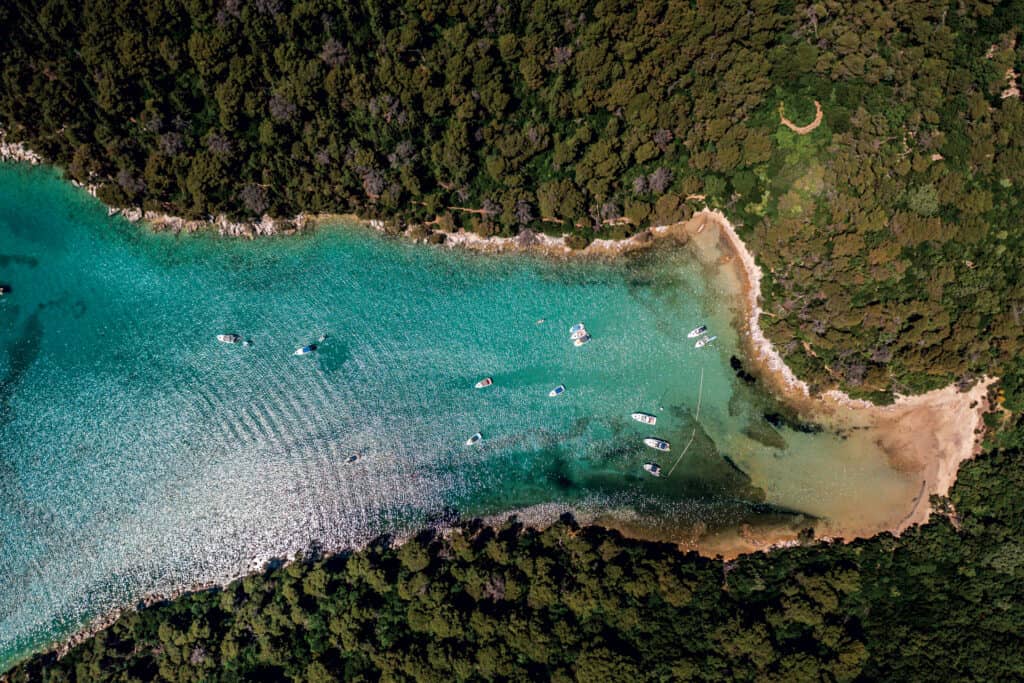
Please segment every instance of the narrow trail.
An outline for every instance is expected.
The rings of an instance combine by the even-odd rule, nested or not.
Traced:
[[[814,104],[816,108],[816,114],[814,120],[809,124],[802,126],[798,126],[790,120],[785,117],[784,112],[784,103],[780,102],[779,107],[780,123],[799,135],[804,135],[809,133],[816,129],[821,124],[823,117],[823,111],[819,102],[815,99]]]
[[[674,470],[688,450],[695,438],[697,428],[696,424],[692,433],[690,439],[666,476],[666,478],[670,477]],[[702,393],[704,370],[702,366],[701,371],[697,408],[695,414],[695,422],[699,419],[702,397]]]

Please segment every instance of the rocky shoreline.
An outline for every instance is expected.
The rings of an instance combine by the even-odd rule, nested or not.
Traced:
[[[27,163],[33,165],[39,165],[43,163],[42,157],[22,143],[10,142],[6,141],[6,132],[0,127],[0,161],[19,163]]]

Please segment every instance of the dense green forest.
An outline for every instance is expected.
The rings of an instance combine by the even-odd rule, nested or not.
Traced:
[[[525,228],[571,234],[574,245],[688,217],[702,195],[736,222],[766,270],[764,324],[792,367],[819,389],[839,384],[854,394],[879,398],[893,391],[918,391],[988,372],[1002,376],[1009,406],[1024,408],[1024,369],[1010,361],[1024,348],[1024,248],[1019,220],[1024,172],[1024,106],[1008,80],[1007,70],[1024,71],[1024,1],[914,0],[857,2],[604,0],[479,1],[381,0],[216,0],[12,0],[0,8],[0,125],[82,181],[98,184],[104,201],[193,216],[356,212],[406,223],[429,221],[505,236]],[[796,123],[812,121],[816,99],[826,112],[822,126],[802,137],[779,125],[780,104]]]
[[[787,549],[725,563],[565,522],[543,531],[469,526],[443,537],[428,533],[398,548],[383,540],[355,554],[316,558],[129,615],[58,661],[43,655],[12,670],[10,680],[698,680],[1015,680],[1024,677],[1020,635],[1024,630],[1024,432],[1018,418],[1024,407],[1024,227],[1024,104],[1009,86],[1024,66],[1024,1],[623,1],[233,0],[11,0],[0,7],[0,126],[81,181],[97,184],[103,201],[191,216],[358,212],[404,224],[432,221],[495,236],[531,230],[570,234],[576,246],[687,217],[705,201],[730,216],[766,271],[762,324],[794,370],[818,389],[835,385],[874,399],[993,373],[1014,416],[990,415],[989,450],[964,468],[944,515],[902,536]],[[820,101],[824,123],[802,137],[780,125],[779,110],[798,123],[810,122]]]
[[[950,499],[940,506],[954,512],[896,538],[886,535],[852,543],[795,547],[725,562],[677,552],[673,546],[629,540],[602,528],[579,528],[567,520],[539,532],[511,522],[498,529],[471,524],[442,536],[428,531],[397,548],[383,538],[360,552],[310,559],[127,615],[62,658],[40,655],[8,672],[9,683],[28,681],[398,681],[539,680],[593,682],[683,681],[1020,680],[1024,675],[1024,600],[1024,468],[1014,432],[1003,431],[981,458],[966,464]]]

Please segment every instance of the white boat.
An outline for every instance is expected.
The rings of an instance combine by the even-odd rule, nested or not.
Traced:
[[[653,449],[663,451],[670,451],[670,443],[661,439],[648,437],[643,439],[644,444]]]
[[[661,473],[661,467],[656,463],[645,463],[643,466],[644,470],[650,474],[655,477],[660,477]]]
[[[470,446],[476,444],[482,440],[482,433],[477,432],[470,437],[465,443],[465,445]]]
[[[560,395],[565,392],[565,385],[558,385],[549,392],[549,397],[556,397]]]
[[[493,385],[493,380],[489,377],[485,377],[476,383],[474,386],[476,389],[480,389]]]
[[[356,462],[359,458],[360,457],[356,454],[351,454],[346,458],[345,462],[346,464],[350,464]]]
[[[695,328],[688,333],[687,338],[695,338],[703,334],[707,331],[706,325],[702,325],[696,328]]]
[[[217,340],[223,343],[236,344],[242,341],[242,339],[239,335],[235,334],[220,334],[216,336]]]
[[[299,348],[292,354],[298,356],[310,354],[317,350],[317,346],[315,344],[311,344]]]
[[[588,332],[584,329],[572,333],[570,336],[570,340],[574,341],[578,339],[583,337],[588,336]]]
[[[580,331],[585,331],[585,327],[584,323],[580,322],[570,327],[570,334],[574,334]]]
[[[318,339],[318,342],[321,343],[327,340],[330,334],[326,333],[322,333]]]
[[[546,319],[544,318],[540,318],[535,323],[537,326],[546,322]]]
[[[656,416],[640,412],[635,412],[631,414],[632,419],[645,424],[650,425],[655,425],[657,421]]]
[[[585,334],[581,337],[577,338],[573,341],[574,346],[578,347],[582,346],[587,343],[592,339],[589,334]]]
[[[717,339],[717,336],[710,336],[706,335],[695,343],[695,348],[701,348],[712,342]]]

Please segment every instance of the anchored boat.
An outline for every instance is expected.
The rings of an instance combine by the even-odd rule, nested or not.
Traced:
[[[592,337],[588,334],[585,333],[584,335],[573,340],[574,346],[578,347],[582,346],[590,341],[591,341]]]
[[[643,466],[644,470],[650,474],[655,477],[660,477],[661,473],[661,467],[656,463],[650,462],[652,463],[645,463]]]
[[[701,348],[709,344],[718,338],[715,336],[710,336],[706,335],[695,343],[695,348]]]
[[[555,397],[560,395],[565,392],[565,385],[558,385],[549,392],[549,397]]]
[[[232,344],[236,344],[242,341],[242,339],[239,335],[235,334],[220,334],[216,336],[217,340],[223,343]]]
[[[635,412],[631,414],[632,419],[645,424],[650,425],[655,425],[657,421],[656,416],[645,413],[639,412]]]
[[[485,388],[492,385],[493,381],[491,377],[485,377],[476,383],[474,386],[476,389],[480,389]]]
[[[482,440],[482,433],[477,432],[470,437],[465,443],[465,445],[470,446],[476,444]]]
[[[643,439],[643,443],[650,448],[666,452],[670,450],[670,443],[661,439],[648,437],[648,438]]]
[[[688,333],[687,338],[694,338],[699,336],[703,334],[707,331],[707,325],[702,325],[696,328],[695,328]]]
[[[317,350],[317,346],[315,344],[311,344],[299,348],[292,354],[298,356],[310,354]]]

